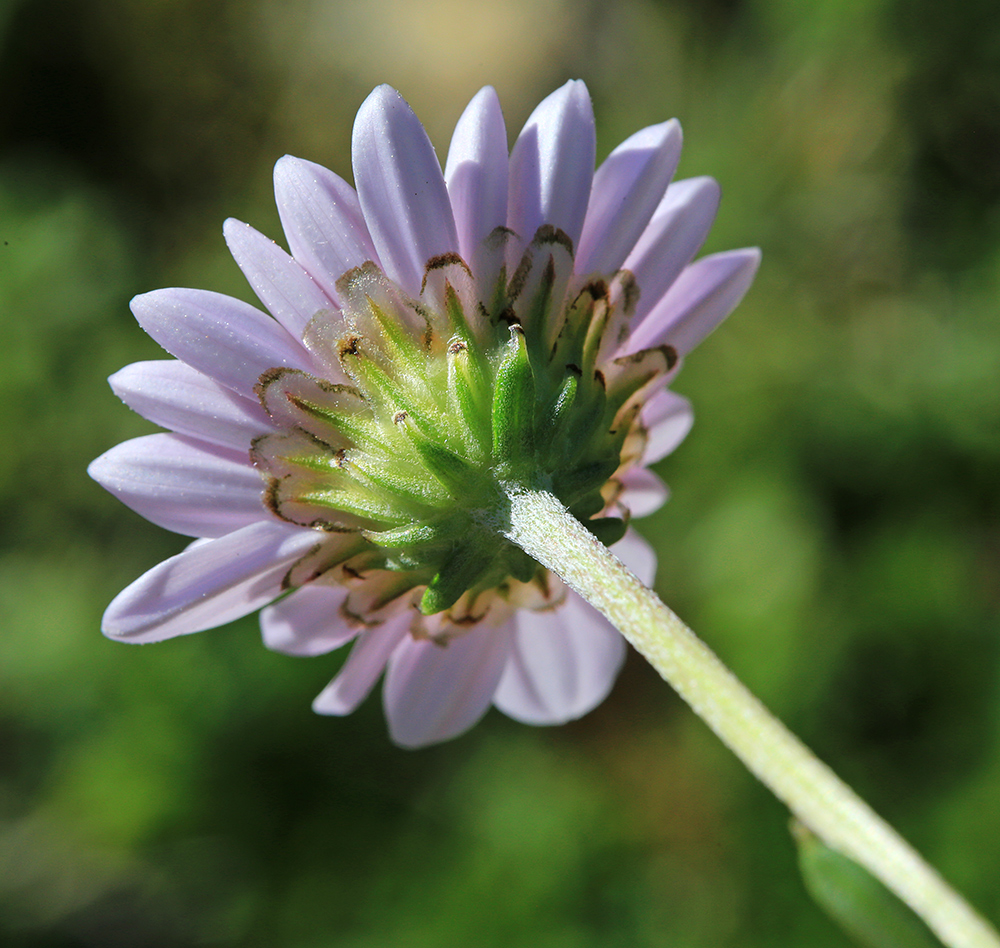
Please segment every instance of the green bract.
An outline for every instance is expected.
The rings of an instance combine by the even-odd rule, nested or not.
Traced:
[[[542,569],[520,549],[498,538],[496,523],[513,491],[535,489],[551,491],[606,544],[623,536],[625,520],[608,515],[620,489],[614,478],[640,457],[646,434],[638,419],[644,394],[673,368],[677,354],[666,345],[616,359],[638,293],[630,274],[621,270],[610,280],[572,278],[572,244],[563,232],[543,226],[509,276],[505,266],[485,300],[462,258],[453,253],[429,261],[419,299],[409,298],[371,262],[346,273],[337,284],[343,311],[318,313],[307,328],[303,341],[338,383],[290,369],[273,369],[262,376],[256,388],[264,408],[282,431],[254,441],[252,460],[268,477],[267,505],[283,520],[344,534],[342,544],[325,544],[317,561],[300,565],[295,585],[332,569],[350,577],[382,570],[374,608],[416,586],[426,586],[419,607],[427,615],[451,609],[465,596],[463,613],[475,618],[473,604],[484,591],[508,593],[514,585],[547,583]],[[493,235],[501,253],[505,233]]]

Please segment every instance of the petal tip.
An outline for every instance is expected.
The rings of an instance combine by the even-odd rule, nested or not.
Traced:
[[[240,230],[249,228],[250,225],[235,218],[229,216],[223,223],[223,232],[227,237],[232,233]]]
[[[393,87],[387,84],[381,84],[373,89],[360,106],[355,119],[355,129],[362,127],[368,122],[375,118],[377,113],[383,113],[398,109],[402,107],[408,111],[412,111],[401,93]]]
[[[274,186],[277,194],[281,194],[281,189],[289,186],[293,180],[300,176],[305,161],[289,154],[285,154],[275,162],[273,173]]]
[[[102,478],[106,477],[105,472],[107,453],[106,452],[89,463],[86,469],[88,476],[103,487],[105,486]]]
[[[333,709],[326,703],[326,688],[311,702],[311,710],[316,714],[327,716],[341,716],[342,712]]]
[[[161,290],[153,290],[136,295],[130,300],[129,307],[138,320],[141,313],[147,312],[152,305],[155,298],[164,291]]]
[[[586,97],[589,102],[590,96],[589,90],[584,80],[580,79],[569,79],[561,88],[559,91],[565,90],[565,94],[577,97]]]

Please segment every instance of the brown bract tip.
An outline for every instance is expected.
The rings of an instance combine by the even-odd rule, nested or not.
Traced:
[[[431,257],[427,262],[421,288],[421,294],[426,288],[428,276],[432,271],[443,269],[453,266],[457,266],[464,270],[471,279],[472,273],[470,268],[460,255],[453,251]]]
[[[540,246],[554,244],[562,246],[571,256],[575,253],[572,239],[561,229],[548,224],[543,224],[537,231],[532,241],[532,246]]]
[[[509,228],[503,225],[499,225],[492,230],[486,237],[484,242],[487,249],[493,251],[497,250],[512,237],[517,237],[516,232]]]
[[[258,381],[254,384],[253,391],[261,402],[266,411],[268,407],[264,403],[264,395],[266,388],[289,372],[294,372],[298,371],[287,367],[273,367],[266,370],[259,376]]]
[[[273,514],[280,519],[286,522],[294,522],[280,512],[280,500],[279,496],[280,482],[278,478],[274,477],[269,477],[262,495],[262,500],[265,507]]]
[[[616,273],[614,280],[621,295],[620,304],[625,314],[631,316],[640,298],[641,292],[638,282],[632,272],[623,268]]]
[[[589,295],[594,301],[608,297],[608,284],[603,278],[595,278],[590,280],[582,287],[578,296]]]
[[[339,348],[339,354],[341,358],[348,356],[355,356],[360,355],[360,337],[352,336],[342,341]]]

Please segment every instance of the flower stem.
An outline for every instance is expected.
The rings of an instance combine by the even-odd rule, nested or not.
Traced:
[[[701,641],[549,492],[510,488],[508,516],[499,531],[554,573],[608,618],[749,769],[821,840],[866,868],[914,910],[949,948],[1000,948],[1000,936],[908,844],[762,705]]]

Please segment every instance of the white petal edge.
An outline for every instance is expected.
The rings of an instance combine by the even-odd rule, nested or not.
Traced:
[[[434,257],[458,251],[458,240],[451,206],[438,159],[422,125],[400,94],[387,85],[381,85],[368,96],[358,111],[352,136],[352,163],[361,207],[385,274],[412,296],[419,295],[427,261]]]
[[[274,188],[279,215],[292,255],[311,275],[331,299],[338,301],[336,282],[347,271],[370,260],[379,261],[366,225],[359,200],[353,188],[339,176],[318,164],[287,155],[277,161],[274,172]]]
[[[317,714],[342,716],[350,713],[367,697],[384,670],[389,658],[408,634],[409,615],[405,611],[383,624],[361,632],[340,672],[314,700],[312,707]]]
[[[509,624],[499,627],[479,626],[461,634],[443,646],[426,639],[406,638],[389,660],[383,693],[391,738],[400,746],[414,748],[450,739],[471,728],[489,708],[508,659],[513,639],[513,625]]]
[[[341,647],[357,635],[358,629],[347,624],[340,611],[349,591],[346,587],[314,583],[298,589],[279,601],[263,609],[259,615],[263,642],[270,650],[294,656],[311,657],[327,653]]]
[[[123,368],[109,378],[110,387],[127,406],[152,422],[170,430],[234,449],[248,451],[253,438],[274,430],[272,423],[256,399],[252,400],[239,395],[183,362],[171,359],[134,363]]]
[[[508,159],[506,129],[498,96],[493,87],[487,86],[480,90],[470,102],[457,123],[448,152],[444,176],[454,215],[460,254],[479,273],[475,265],[483,240],[497,228],[506,224],[508,192]]]
[[[88,468],[89,475],[125,504],[149,521],[175,533],[202,538],[219,537],[270,516],[262,503],[263,481],[250,464],[246,454],[179,435],[162,433],[132,439],[117,445],[93,461]]]
[[[262,373],[272,367],[285,366],[315,373],[311,358],[303,347],[273,319],[250,305],[219,293],[193,289],[171,288],[153,291],[136,297],[131,301],[132,311],[143,329],[170,354],[245,397],[254,398],[254,386]]]
[[[117,640],[138,643],[154,642],[222,625],[256,610],[280,595],[283,578],[295,562],[318,545],[322,538],[314,531],[277,522],[261,521],[220,538],[193,544],[181,553],[155,566],[117,596],[105,612],[102,627],[104,634]]]
[[[760,262],[760,251],[756,248],[745,248],[704,257],[685,269],[665,295],[632,334],[628,342],[629,352],[665,344],[673,346],[681,356],[688,353],[718,326],[737,306],[750,287]]]
[[[592,104],[585,84],[579,80],[571,80],[543,100],[530,115],[511,152],[507,224],[526,244],[533,238],[539,226],[549,224],[565,232],[577,248],[589,200],[594,173],[596,142]]]
[[[320,287],[305,269],[274,242],[243,222],[230,218],[225,221],[223,230],[228,248],[257,296],[279,323],[296,339],[301,339],[305,327],[317,313],[336,309],[334,302]]]
[[[595,272],[609,275],[619,269],[646,228],[662,200],[679,161],[682,143],[681,126],[675,119],[638,131],[616,147],[595,173],[589,202],[573,270],[580,275]]]

